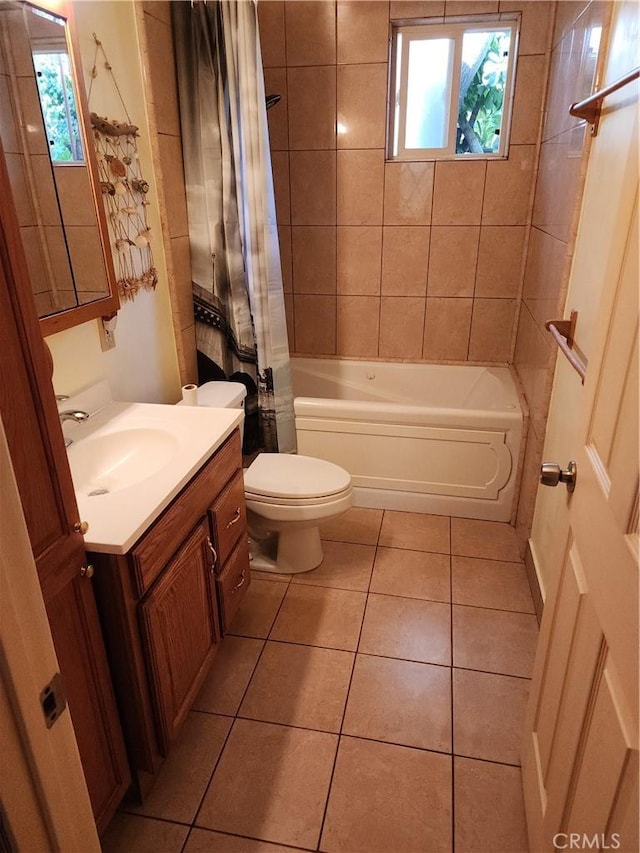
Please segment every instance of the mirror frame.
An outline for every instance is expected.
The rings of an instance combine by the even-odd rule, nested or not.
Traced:
[[[54,314],[40,318],[40,328],[44,337],[101,317],[114,314],[120,307],[117,285],[105,212],[100,186],[97,158],[94,144],[77,35],[74,24],[72,3],[66,0],[23,0],[26,5],[42,10],[65,20],[65,34],[78,104],[78,112],[79,124],[96,212],[98,230],[102,247],[109,290],[109,295],[89,303],[62,310]]]

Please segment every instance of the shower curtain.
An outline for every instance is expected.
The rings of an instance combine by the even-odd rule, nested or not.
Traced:
[[[285,313],[256,7],[254,0],[183,0],[172,5],[190,241],[199,382],[221,378],[243,382],[247,388],[245,450],[261,447],[269,451],[290,452],[295,449],[295,431]]]

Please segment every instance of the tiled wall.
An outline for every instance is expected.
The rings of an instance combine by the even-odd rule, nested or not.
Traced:
[[[270,137],[291,349],[295,353],[418,360],[511,362],[519,303],[526,234],[531,215],[531,194],[545,80],[552,2],[420,2],[321,0],[314,2],[264,0],[258,4],[266,90],[283,95],[280,103],[269,111]],[[384,163],[389,19],[515,11],[523,11],[510,153],[507,161]]]
[[[195,327],[193,308],[191,271],[186,200],[182,159],[182,149],[170,8],[169,0],[144,0],[143,4],[136,4],[139,30],[141,36],[152,147],[160,208],[164,251],[169,280],[169,288],[181,384],[197,382]]]
[[[546,320],[568,316],[564,306],[591,138],[583,122],[568,115],[568,105],[591,94],[598,57],[589,47],[598,28],[602,29],[602,44],[606,45],[611,4],[597,0],[589,3],[565,0],[557,5],[546,107],[529,245],[515,351],[515,366],[522,383],[531,414],[517,522],[519,538],[523,547],[530,533],[556,355],[557,350],[544,326]]]

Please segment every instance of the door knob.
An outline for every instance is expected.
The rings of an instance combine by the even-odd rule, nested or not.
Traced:
[[[575,461],[570,461],[566,469],[562,469],[557,463],[543,462],[540,469],[540,483],[544,485],[555,487],[561,482],[566,484],[567,490],[570,494],[574,491],[577,478],[577,466]]]
[[[86,578],[92,578],[94,574],[94,569],[93,565],[89,565],[80,567],[80,573],[81,577]]]

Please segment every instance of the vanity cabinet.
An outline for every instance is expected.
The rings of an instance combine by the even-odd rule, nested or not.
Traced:
[[[249,585],[250,576],[240,437],[236,429],[129,551],[123,555],[95,553],[90,555],[95,568],[94,583],[137,795],[143,798],[180,730],[216,654],[218,642],[229,625]]]

